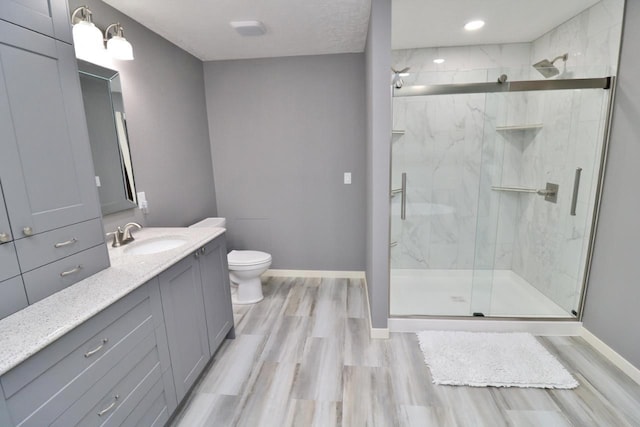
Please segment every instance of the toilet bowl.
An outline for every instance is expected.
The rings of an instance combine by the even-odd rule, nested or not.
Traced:
[[[262,287],[260,276],[270,267],[272,260],[271,255],[264,252],[249,250],[232,250],[227,256],[230,280],[233,286],[237,286],[237,289],[232,289],[232,297],[233,303],[240,304],[250,304],[258,302],[263,299]],[[226,222],[225,218],[207,218],[189,227],[226,227]]]
[[[238,304],[249,304],[258,302],[263,299],[262,286],[260,276],[270,267],[272,260],[271,255],[264,252],[248,250],[232,250],[228,255],[229,273],[231,282],[237,285],[234,302]]]

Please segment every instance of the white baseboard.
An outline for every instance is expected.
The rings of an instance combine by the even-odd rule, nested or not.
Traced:
[[[640,384],[640,369],[637,368],[596,336],[585,328],[582,326],[580,335],[583,339],[597,350],[605,357],[609,360],[637,383]]]
[[[271,277],[275,276],[280,277],[302,277],[317,278],[321,277],[332,278],[343,278],[364,279],[366,274],[362,271],[334,271],[312,270],[295,270],[273,269],[269,269],[262,275]]]
[[[368,291],[368,284],[366,280],[366,275],[364,281],[364,285],[366,305],[367,314],[368,322],[370,330],[370,339],[389,339],[389,328],[373,328],[372,323],[371,314],[370,301]]]
[[[575,321],[533,321],[525,320],[521,321],[507,320],[475,319],[471,320],[457,319],[425,319],[403,318],[390,318],[388,324],[390,332],[418,332],[424,330],[458,330],[476,332],[528,332],[534,335],[549,336],[575,336],[579,335],[582,328],[582,323]]]
[[[370,331],[370,335],[371,339],[388,339],[390,334],[389,328],[371,328]]]

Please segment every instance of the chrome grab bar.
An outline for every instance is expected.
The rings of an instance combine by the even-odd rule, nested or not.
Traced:
[[[574,182],[572,198],[571,202],[570,215],[575,217],[576,213],[577,201],[580,183],[581,175],[582,168],[578,167],[575,172],[574,178]]]
[[[402,173],[401,177],[402,181],[401,188],[392,190],[391,193],[391,197],[395,196],[396,194],[400,194],[401,196],[401,220],[405,220],[406,218],[406,173]]]
[[[513,192],[520,193],[534,193],[544,197],[546,201],[553,203],[557,203],[557,198],[559,186],[556,184],[547,182],[545,189],[540,189],[521,187],[512,187],[492,186],[491,189],[495,191]]]
[[[495,191],[513,192],[524,193],[535,193],[544,196],[549,195],[554,193],[553,191],[546,189],[539,189],[520,187],[510,187],[492,186],[491,189]]]

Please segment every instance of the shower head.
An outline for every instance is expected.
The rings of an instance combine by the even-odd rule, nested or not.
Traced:
[[[558,75],[560,72],[558,68],[553,63],[559,59],[562,59],[565,64],[568,58],[568,53],[564,54],[559,56],[550,61],[548,59],[544,59],[534,64],[532,66],[546,78],[549,78]]]
[[[392,85],[397,89],[399,89],[403,87],[404,81],[402,80],[402,76],[404,75],[408,75],[407,71],[411,68],[410,67],[406,67],[401,70],[397,70],[392,67],[391,68],[391,69],[394,74],[392,78]]]

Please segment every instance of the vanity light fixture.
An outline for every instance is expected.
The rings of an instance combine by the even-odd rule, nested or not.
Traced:
[[[437,64],[441,64],[445,62],[445,59],[441,58],[437,58],[433,60],[433,63]]]
[[[74,10],[71,16],[71,22],[73,26],[72,33],[76,57],[89,60],[99,54],[104,53],[105,48],[103,42],[102,32],[96,27],[92,21],[92,13],[90,9],[84,5]]]
[[[464,25],[464,29],[467,31],[473,31],[477,30],[481,28],[486,24],[483,20],[473,20],[468,22]]]
[[[75,9],[71,16],[71,22],[73,26],[72,33],[76,57],[91,62],[100,62],[107,52],[113,59],[126,60],[134,60],[132,45],[124,37],[122,24],[118,23],[112,24],[107,27],[103,35],[102,31],[93,23],[92,12],[87,6],[82,6]]]
[[[134,60],[132,44],[124,38],[123,28],[120,23],[115,23],[108,26],[105,31],[104,36],[107,47],[107,51],[114,59],[125,60]]]

